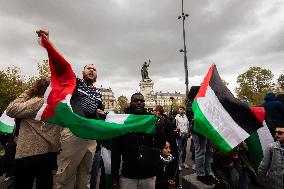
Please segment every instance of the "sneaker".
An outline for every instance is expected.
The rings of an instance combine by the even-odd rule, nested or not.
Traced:
[[[212,185],[212,183],[208,181],[210,180],[207,179],[207,176],[197,176],[197,180],[201,182],[206,185]]]
[[[186,164],[184,163],[182,164],[184,168],[189,169],[189,166]]]
[[[196,169],[195,168],[195,164],[192,165],[192,170],[195,171]]]
[[[182,168],[179,164],[179,171],[182,171]]]

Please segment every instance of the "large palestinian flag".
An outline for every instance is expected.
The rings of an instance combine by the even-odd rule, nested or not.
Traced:
[[[259,128],[262,127],[262,123],[257,119],[249,107],[234,97],[233,95],[225,85],[219,75],[215,65],[212,65],[209,70],[202,84],[198,93],[195,98],[193,103],[192,108],[194,112],[194,123],[193,130],[198,133],[205,136],[213,142],[218,149],[226,153],[231,150],[247,138],[255,131]]]
[[[90,139],[106,139],[122,135],[130,131],[135,132],[154,133],[155,129],[156,117],[153,115],[133,115],[125,114],[117,115],[113,114],[107,116],[107,121],[88,119],[80,116],[74,113],[70,104],[70,100],[75,89],[76,85],[76,78],[70,64],[58,52],[48,39],[40,38],[41,45],[48,51],[49,63],[51,74],[51,83],[45,94],[45,103],[38,113],[36,119],[60,125],[69,128],[73,134],[81,138]]]
[[[250,160],[253,165],[256,172],[257,172],[259,165],[262,160],[264,156],[264,152],[265,150],[269,145],[270,144],[274,142],[274,140],[270,132],[264,119],[265,117],[265,112],[264,107],[252,107],[251,109],[258,119],[263,123],[263,127],[260,128],[256,131],[250,135],[250,137],[245,140],[246,143],[248,147],[248,151]]]

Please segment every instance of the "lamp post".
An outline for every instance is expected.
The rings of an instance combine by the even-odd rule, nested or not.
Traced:
[[[183,0],[182,1],[182,14],[179,16],[178,17],[179,20],[182,19],[183,35],[183,49],[178,50],[181,52],[183,52],[184,56],[184,61],[185,77],[186,93],[186,99],[187,99],[189,91],[188,84],[188,69],[187,58],[187,54],[185,38],[185,20],[189,15],[184,13],[184,8],[183,4],[184,6]]]
[[[173,109],[172,111],[173,105],[173,103],[174,97],[170,97],[171,102],[170,111],[170,115],[173,115]]]

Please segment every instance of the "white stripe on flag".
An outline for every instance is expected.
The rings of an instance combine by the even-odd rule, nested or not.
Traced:
[[[35,120],[41,120],[41,117],[44,111],[48,104],[47,103],[48,96],[49,96],[52,90],[51,85],[49,85],[46,90],[44,96],[44,103],[43,105],[37,113]]]
[[[262,152],[264,153],[265,150],[269,145],[270,144],[274,142],[274,140],[269,130],[265,121],[263,123],[263,127],[259,128],[257,131],[259,139],[261,144]]]
[[[12,118],[6,115],[6,111],[4,111],[4,112],[0,118],[0,122],[1,122],[6,125],[8,125],[12,127],[14,126],[15,122],[14,123],[14,118]]]
[[[104,163],[105,171],[106,174],[111,174],[111,151],[103,147],[101,149],[101,155]]]
[[[109,114],[106,116],[106,120],[104,121],[108,122],[113,123],[123,124],[125,120],[126,120],[129,115],[130,114]]]
[[[233,148],[235,147],[247,138],[249,137],[249,134],[238,125],[224,108],[213,91],[209,85],[207,89],[205,96],[197,99],[198,104],[200,108],[204,115],[211,124],[221,136],[224,140],[226,140],[229,145]]]

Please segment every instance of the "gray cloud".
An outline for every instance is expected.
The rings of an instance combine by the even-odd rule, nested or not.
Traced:
[[[163,0],[100,0],[70,1],[15,0],[11,1],[0,0],[0,23],[1,27],[0,34],[0,70],[12,65],[20,67],[24,74],[31,75],[37,74],[36,63],[45,58],[46,54],[43,49],[38,46],[36,40],[35,30],[39,28],[48,28],[51,33],[51,39],[66,58],[71,63],[76,74],[80,77],[82,68],[85,64],[94,63],[98,67],[99,73],[98,85],[112,88],[117,96],[124,94],[129,95],[138,89],[138,83],[141,79],[140,72],[141,64],[150,58],[152,62],[149,72],[155,83],[154,87],[158,91],[184,91],[184,81],[183,56],[178,51],[182,46],[182,32],[181,23],[177,18],[181,11],[181,1]],[[236,85],[236,76],[252,66],[260,66],[270,69],[277,74],[284,68],[282,63],[284,46],[282,42],[284,30],[283,20],[284,3],[280,0],[273,1],[263,0],[232,1],[188,0],[185,4],[184,11],[190,15],[186,22],[186,36],[188,51],[190,85],[196,85],[200,83],[210,65],[214,62],[219,69],[219,73],[229,82],[231,91]]]

